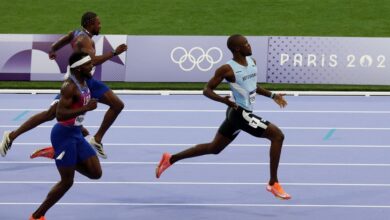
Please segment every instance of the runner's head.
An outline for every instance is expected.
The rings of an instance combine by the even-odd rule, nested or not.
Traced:
[[[242,35],[238,34],[234,34],[229,37],[227,41],[227,46],[229,49],[233,54],[237,54],[237,53],[243,56],[251,56],[252,54],[252,52],[251,47],[246,38]]]
[[[91,71],[93,67],[91,60],[91,58],[87,53],[81,52],[75,52],[70,56],[69,60],[70,72],[75,75],[80,74],[81,74],[81,76],[88,79],[92,77]]]
[[[100,20],[96,13],[92,12],[86,12],[82,15],[81,22],[81,26],[91,33],[93,35],[97,35],[100,33],[101,25]]]

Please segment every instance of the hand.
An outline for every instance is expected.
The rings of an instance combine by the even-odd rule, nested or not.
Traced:
[[[97,108],[97,99],[92,98],[92,99],[89,100],[89,101],[85,107],[87,110],[87,111],[91,111]]]
[[[49,50],[49,59],[53,60],[56,59],[56,53],[55,52],[51,50],[50,52]]]
[[[82,125],[81,130],[83,137],[85,137],[89,135],[89,131],[83,126]]]
[[[285,94],[275,94],[274,98],[272,99],[282,108],[283,108],[287,105],[287,101],[285,100],[283,96],[287,95]]]
[[[118,46],[115,50],[115,54],[118,55],[122,53],[127,50],[127,45],[126,44],[122,44]]]
[[[236,110],[237,110],[238,107],[236,103],[231,101],[230,98],[230,96],[225,96],[224,99],[224,103],[230,107]]]

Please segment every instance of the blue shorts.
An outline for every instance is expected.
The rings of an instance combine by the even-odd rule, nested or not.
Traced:
[[[103,97],[104,93],[105,93],[110,90],[109,87],[102,82],[93,78],[92,78],[86,81],[87,85],[90,90],[91,94],[91,98],[93,98],[99,100]],[[52,105],[58,102],[60,98],[60,94],[57,94],[52,103]]]
[[[92,147],[85,139],[82,134],[80,126],[65,126],[58,123],[52,128],[51,135],[51,142],[54,148],[55,152],[55,159],[57,167],[71,167],[93,156],[96,156],[96,152]]]

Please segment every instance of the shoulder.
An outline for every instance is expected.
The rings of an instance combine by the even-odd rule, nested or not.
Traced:
[[[69,97],[67,96],[72,96],[76,88],[76,85],[72,82],[74,81],[69,80],[65,80],[62,85],[61,88],[61,95],[65,96]]]
[[[236,81],[234,79],[234,73],[232,67],[228,64],[224,64],[217,69],[215,73],[215,77],[216,77],[220,78],[225,79],[230,82]]]
[[[233,70],[232,68],[229,64],[225,64],[221,66],[216,70],[216,73],[221,75],[228,74],[231,72],[232,74]]]

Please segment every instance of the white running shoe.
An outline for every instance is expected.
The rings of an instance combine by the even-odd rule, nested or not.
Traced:
[[[96,142],[95,138],[93,137],[92,136],[89,142],[95,149],[99,157],[104,158],[102,159],[107,159],[107,156],[104,151],[103,146],[101,143]]]
[[[7,151],[11,148],[12,144],[12,141],[10,139],[9,134],[10,136],[10,131],[6,131],[3,133],[3,137],[0,147],[0,153],[2,157],[5,157],[7,153]]]

